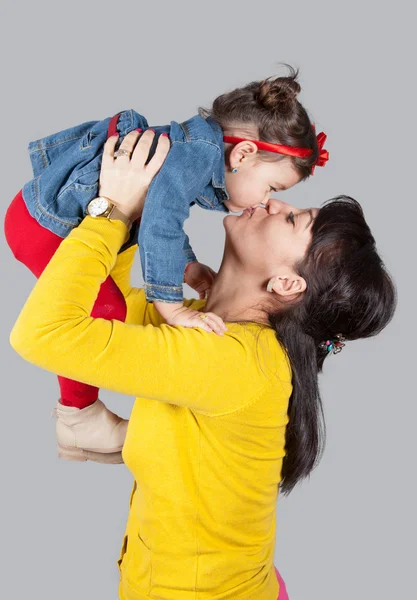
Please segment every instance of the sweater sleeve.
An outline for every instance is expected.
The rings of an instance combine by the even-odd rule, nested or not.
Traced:
[[[232,325],[227,335],[221,336],[203,330],[170,326],[157,321],[155,309],[146,303],[143,292],[139,291],[135,308],[137,325],[90,317],[100,286],[116,264],[117,252],[126,238],[126,228],[122,222],[86,217],[82,223],[63,241],[35,286],[20,314],[10,336],[11,345],[26,360],[62,376],[121,393],[155,400],[186,407],[212,415],[224,414],[239,408],[257,397],[270,382],[258,365],[252,336],[246,334],[242,326]]]

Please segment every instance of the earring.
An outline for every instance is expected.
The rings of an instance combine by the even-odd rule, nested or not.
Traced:
[[[267,289],[266,287],[267,292],[273,292],[273,286],[275,282],[276,278],[274,277],[270,279],[267,285]]]
[[[233,168],[232,171],[232,173],[237,173],[238,172],[238,168]]]

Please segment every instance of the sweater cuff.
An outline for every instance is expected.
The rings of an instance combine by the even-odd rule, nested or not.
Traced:
[[[122,245],[129,239],[129,230],[125,224],[119,220],[110,220],[106,218],[86,216],[78,227],[74,228],[68,237],[79,239],[87,243],[91,240],[96,245],[98,240],[100,245],[104,246],[112,256],[116,256]]]

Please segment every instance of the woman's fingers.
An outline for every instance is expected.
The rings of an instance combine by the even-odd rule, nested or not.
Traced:
[[[107,167],[113,164],[114,160],[114,153],[115,149],[118,139],[119,139],[117,135],[112,135],[114,136],[109,137],[104,145],[102,161],[102,166]]]
[[[164,133],[159,137],[157,146],[154,155],[147,165],[144,165],[148,159],[150,150],[156,133],[152,130],[147,130],[139,139],[140,133],[137,129],[127,134],[120,145],[118,152],[121,151],[120,155],[115,158],[115,148],[118,140],[118,136],[111,136],[106,142],[104,146],[103,159],[103,165],[106,167],[114,163],[114,160],[118,160],[120,164],[130,163],[134,167],[144,169],[149,179],[153,178],[161,168],[169,151],[170,145],[169,137]],[[124,150],[127,154],[123,153]]]
[[[138,130],[133,130],[126,135],[123,140],[117,152],[122,152],[117,158],[118,161],[125,161],[130,162],[133,153],[137,144],[140,134]],[[125,154],[126,151],[129,154]]]
[[[131,158],[132,167],[133,166],[136,168],[145,169],[145,164],[148,158],[151,147],[156,133],[152,130],[146,130],[141,136],[137,143]]]
[[[115,150],[119,137],[118,135],[114,135],[108,138],[104,146],[103,157],[102,161],[105,168],[113,164],[115,160],[118,160],[120,165],[120,159],[124,162],[129,162],[137,141],[140,135],[138,131],[134,130],[125,136],[119,148],[119,151],[124,151],[129,154],[122,154],[116,157],[115,156]]]
[[[164,162],[168,154],[170,147],[170,141],[168,135],[164,134],[159,136],[157,146],[154,154],[145,169],[147,173],[151,179],[158,173]]]

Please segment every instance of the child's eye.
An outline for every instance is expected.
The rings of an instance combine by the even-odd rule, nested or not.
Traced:
[[[295,226],[295,222],[294,213],[291,211],[288,216],[287,219],[287,221],[291,222],[293,225],[294,226]]]
[[[268,187],[270,187],[270,191],[275,192],[279,191],[275,188],[271,186]]]

